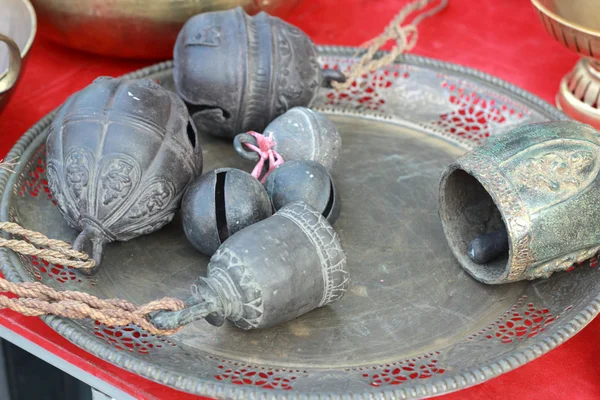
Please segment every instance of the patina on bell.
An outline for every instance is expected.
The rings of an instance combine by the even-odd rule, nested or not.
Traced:
[[[349,284],[349,278],[346,257],[337,234],[324,217],[305,203],[295,202],[286,206],[270,217],[244,229],[229,238],[211,258],[206,278],[199,278],[192,287],[192,297],[186,301],[188,308],[181,311],[157,313],[151,321],[159,328],[171,329],[198,319],[206,318],[209,323],[220,327],[226,319],[243,330],[271,327],[294,319],[316,308],[324,306],[342,298]]]
[[[98,78],[90,85],[70,97],[60,109],[50,126],[47,141],[47,172],[50,189],[64,218],[74,228],[81,231],[73,246],[76,250],[86,250],[99,266],[105,244],[114,241],[124,241],[156,231],[172,220],[184,191],[202,169],[202,155],[194,125],[190,119],[184,103],[176,95],[150,80],[121,80],[110,78]]]
[[[600,248],[600,176],[600,134],[590,126],[572,121],[560,121],[523,126],[501,135],[491,137],[478,147],[449,166],[441,179],[439,204],[441,220],[449,245],[462,267],[476,279],[484,283],[495,284],[548,277],[554,272],[563,270],[594,255]],[[491,252],[492,257],[486,257],[485,251]]]
[[[334,123],[322,114],[305,107],[295,107],[271,122],[262,134],[275,142],[274,149],[286,162],[296,160],[316,161],[330,171],[335,168],[341,155],[342,145],[341,137]],[[259,158],[258,154],[247,149],[243,144],[248,143],[257,146],[256,139],[247,133],[241,133],[234,138],[234,148],[241,157],[251,161],[257,162]]]
[[[240,230],[271,216],[272,210],[268,196],[262,184],[255,178],[246,172],[235,168],[221,168],[206,173],[190,185],[185,194],[182,201],[182,219],[185,234],[192,245],[202,253],[211,256],[223,242]]]
[[[217,136],[232,138],[240,132],[261,131],[277,116],[296,106],[307,106],[313,101],[320,86],[332,80],[342,81],[346,78],[338,71],[321,71],[314,44],[302,31],[280,19],[262,12],[252,17],[247,15],[241,7],[231,10],[198,14],[187,21],[178,35],[174,50],[174,79],[176,90],[188,105],[199,130]]]
[[[333,179],[325,167],[314,161],[289,161],[274,169],[268,176],[264,185],[274,210],[278,210],[290,203],[301,201],[309,205],[324,216],[332,225],[340,214],[341,200]]]

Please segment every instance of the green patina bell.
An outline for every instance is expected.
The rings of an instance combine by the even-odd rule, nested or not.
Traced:
[[[561,271],[594,255],[600,248],[600,133],[588,125],[572,121],[561,121],[523,126],[505,134],[489,138],[480,146],[451,164],[442,177],[440,185],[440,215],[447,241],[462,267],[476,279],[487,284],[497,284],[537,278],[547,278],[554,272]]]

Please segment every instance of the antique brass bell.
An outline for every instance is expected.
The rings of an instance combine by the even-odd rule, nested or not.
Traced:
[[[262,220],[272,215],[272,210],[268,196],[262,184],[247,172],[233,168],[222,168],[206,173],[190,185],[185,194],[182,201],[182,216],[184,231],[191,244],[203,254],[212,255],[227,238],[246,227]]]
[[[110,78],[98,78],[92,84],[71,96],[60,109],[50,126],[47,141],[47,170],[49,186],[63,216],[70,225],[81,232],[75,241],[73,248],[87,251],[99,266],[101,261],[104,245],[113,241],[124,241],[156,231],[172,220],[186,187],[202,172],[202,154],[194,125],[187,112],[185,104],[176,95],[150,80],[122,80]]]
[[[177,93],[186,101],[199,130],[217,136],[232,138],[240,132],[261,131],[275,118],[295,106],[308,106],[316,95],[318,89],[332,80],[341,81],[346,79],[341,72],[332,70],[322,71],[317,61],[316,49],[309,37],[297,28],[279,19],[262,12],[252,17],[247,15],[241,7],[232,10],[202,13],[193,17],[186,22],[179,34],[174,49],[174,80]]]
[[[463,268],[477,280],[491,284],[507,283],[526,279],[547,278],[554,272],[563,270],[594,255],[600,248],[600,204],[597,199],[600,194],[600,134],[590,126],[572,121],[561,121],[526,125],[504,134],[488,138],[484,143],[449,166],[441,178],[439,203],[442,226],[451,249]]]
[[[212,257],[208,266],[207,277],[199,278],[192,287],[192,297],[186,301],[188,308],[174,312],[162,311],[153,316],[152,321],[160,329],[172,329],[195,320],[204,318],[213,325],[220,326],[226,320],[245,330],[271,327],[294,319],[314,309],[341,299],[348,287],[349,279],[346,257],[337,234],[323,216],[304,203],[297,201],[284,207],[271,217],[245,228],[229,238]]]
[[[263,134],[275,143],[273,148],[286,162],[296,160],[316,161],[322,165],[330,171],[335,168],[341,155],[342,145],[341,137],[334,123],[323,115],[308,108],[302,107],[295,107],[271,122],[266,128]],[[245,147],[246,142],[256,146],[256,139],[247,133],[241,133],[234,138],[234,148],[240,156],[250,161],[257,162],[259,157],[256,152],[249,151]]]

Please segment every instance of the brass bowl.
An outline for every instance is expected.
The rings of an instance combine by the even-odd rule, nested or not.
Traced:
[[[265,11],[272,15],[285,17],[300,0],[115,0],[111,1],[85,0],[32,0],[39,19],[40,33],[51,40],[76,49],[104,55],[126,58],[164,59],[172,57],[172,53],[177,34],[187,19],[198,13],[228,9],[241,6],[250,14]]]
[[[0,111],[6,103],[16,84],[21,71],[24,66],[24,61],[33,43],[35,37],[37,24],[35,12],[28,0],[0,0]]]
[[[596,0],[531,0],[546,30],[558,41],[568,48],[580,54],[582,57],[572,70],[562,78],[556,100],[557,106],[571,117],[600,129],[600,3]]]

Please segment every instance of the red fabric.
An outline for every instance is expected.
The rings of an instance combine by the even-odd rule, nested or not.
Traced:
[[[450,0],[450,6],[440,14],[422,23],[419,42],[412,53],[436,58],[479,69],[504,79],[534,93],[552,103],[560,78],[576,63],[577,55],[565,49],[544,31],[535,14],[529,0]],[[149,61],[127,61],[104,58],[72,51],[45,41],[39,36],[30,54],[29,62],[20,84],[7,107],[0,116],[0,155],[5,154],[21,134],[44,115],[60,104],[71,93],[89,84],[98,75],[116,76],[147,65]],[[447,400],[456,399],[600,399],[600,345],[600,320],[596,319],[578,335],[557,349],[522,367],[476,387],[442,397]],[[357,45],[377,35],[407,0],[303,0],[288,20],[301,28],[320,44]],[[73,345],[50,329],[37,318],[24,317],[8,311],[0,311],[0,324],[93,374],[141,399],[193,398],[120,369],[93,356]]]

